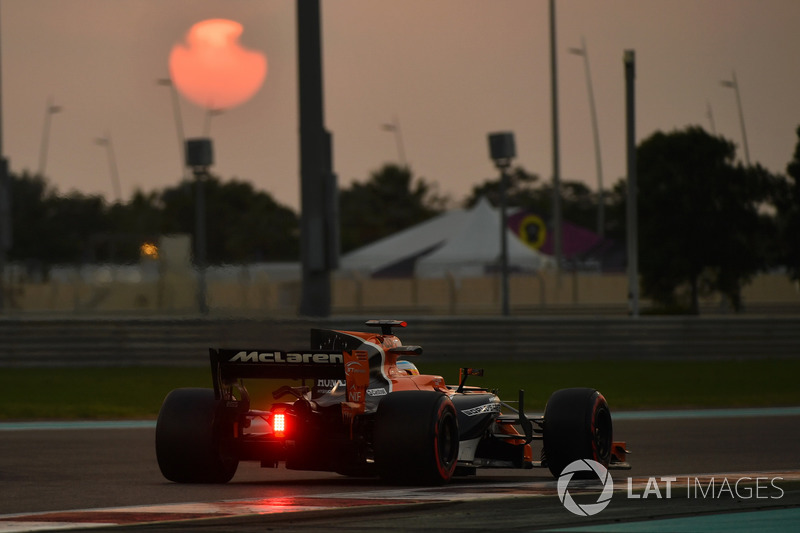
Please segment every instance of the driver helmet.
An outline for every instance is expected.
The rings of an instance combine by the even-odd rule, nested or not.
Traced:
[[[396,364],[397,368],[405,372],[410,375],[420,375],[420,373],[416,366],[412,363],[408,361],[404,360],[398,360]]]

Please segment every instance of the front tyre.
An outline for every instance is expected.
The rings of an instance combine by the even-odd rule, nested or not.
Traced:
[[[232,478],[238,468],[238,458],[235,453],[234,424],[224,416],[220,408],[221,402],[215,399],[214,390],[198,388],[184,388],[171,391],[164,400],[158,418],[156,429],[156,454],[160,470],[166,479],[180,483],[226,483]]]
[[[609,406],[601,393],[594,389],[586,388],[570,388],[556,391],[550,396],[545,409],[543,439],[544,456],[548,467],[554,477],[559,477],[564,468],[572,462],[581,459],[591,459],[607,467],[610,460],[612,441],[612,422]]]
[[[427,484],[441,484],[451,480],[457,464],[459,444],[459,433],[456,412],[452,402],[446,395],[433,391],[398,391],[390,394],[381,400],[376,413],[373,438],[375,462],[381,478],[396,482]]]

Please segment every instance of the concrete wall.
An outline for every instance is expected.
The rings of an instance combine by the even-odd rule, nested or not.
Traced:
[[[408,328],[394,331],[405,343],[423,346],[424,354],[419,361],[424,369],[424,361],[444,361],[454,365],[491,360],[683,360],[795,359],[800,356],[800,316],[739,316],[717,317],[654,316],[640,317],[411,317]],[[120,318],[78,315],[66,318],[34,317],[0,317],[0,367],[19,366],[119,366],[142,365],[171,366],[208,366],[208,347],[267,349],[291,349],[309,346],[309,328],[364,330],[364,317],[337,317],[313,320],[294,319],[192,318]]]
[[[193,278],[167,272],[156,281],[134,283],[112,282],[90,284],[79,279],[46,283],[14,283],[9,286],[5,314],[10,316],[34,313],[130,313],[146,315],[194,314],[197,309],[197,288]],[[333,315],[365,314],[370,315],[394,314],[401,315],[498,315],[501,307],[500,285],[497,276],[465,279],[376,279],[334,278],[332,286]],[[510,308],[513,315],[566,314],[627,315],[627,276],[603,274],[564,274],[544,273],[536,276],[512,276],[510,280]],[[225,281],[208,281],[207,297],[211,314],[254,316],[291,317],[296,315],[300,294],[300,281],[274,281],[263,275]],[[783,275],[761,275],[743,289],[745,312],[774,313],[800,313],[800,289]],[[730,309],[719,295],[711,295],[701,301],[701,314],[729,313]],[[640,307],[646,311],[651,302],[643,300]]]

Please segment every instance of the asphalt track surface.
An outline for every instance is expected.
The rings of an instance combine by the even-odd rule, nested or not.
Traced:
[[[469,496],[455,501],[412,499],[401,505],[391,497],[399,491],[413,492],[415,488],[398,488],[375,480],[349,479],[336,474],[264,469],[253,463],[243,463],[231,483],[224,485],[179,485],[165,481],[158,470],[154,450],[154,429],[64,429],[0,431],[0,533],[6,515],[162,504],[232,501],[295,501],[333,496],[344,502],[351,496],[385,494],[385,499],[368,506],[306,512],[251,514],[234,518],[153,523],[123,528],[136,530],[191,531],[255,531],[276,530],[309,531],[325,528],[353,531],[400,530],[525,530],[598,527],[605,531],[690,531],[724,527],[725,516],[733,525],[757,527],[763,532],[800,528],[800,414],[788,414],[684,418],[624,419],[615,421],[615,439],[628,441],[632,470],[612,472],[617,492],[606,510],[593,517],[577,517],[567,511],[556,496],[556,484],[545,469],[522,471],[500,470],[481,471],[477,477],[458,479],[440,491]],[[764,492],[765,498],[719,497],[687,497],[685,486],[699,474],[723,474],[732,483],[742,475],[786,478],[777,482],[782,491]],[[650,476],[676,476],[673,498],[629,499],[624,494],[628,477],[638,480],[639,491]],[[693,519],[687,529],[664,518]],[[713,521],[702,527],[702,519]]]

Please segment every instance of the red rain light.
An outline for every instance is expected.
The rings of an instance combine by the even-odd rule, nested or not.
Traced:
[[[278,412],[273,414],[272,426],[274,435],[280,438],[285,437],[286,427],[286,416],[284,412]]]

